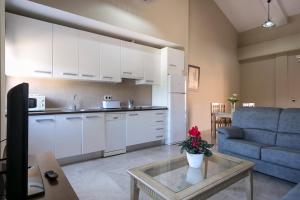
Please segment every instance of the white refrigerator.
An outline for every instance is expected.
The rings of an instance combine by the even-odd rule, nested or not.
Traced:
[[[169,115],[168,113],[168,128],[165,142],[169,145],[178,143],[186,139],[186,126],[187,122],[186,118],[186,77],[182,75],[168,75],[168,84],[167,89],[168,87],[167,97],[168,101],[167,103]]]

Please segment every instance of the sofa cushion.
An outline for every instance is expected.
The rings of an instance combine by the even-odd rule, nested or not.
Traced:
[[[300,134],[300,108],[292,108],[288,109],[284,109],[281,114],[280,117],[279,121],[278,132],[287,133],[296,133]]]
[[[261,149],[261,160],[262,160],[273,163],[274,164],[280,165],[300,170],[300,151],[282,147],[265,147]]]
[[[242,128],[231,126],[233,127],[228,127],[220,128],[216,131],[218,131],[218,133],[220,133],[224,134],[225,138],[230,139],[243,139],[244,137],[244,133],[243,129],[240,129]]]
[[[281,200],[299,200],[300,196],[300,183],[298,184],[287,193]]]
[[[275,146],[276,140],[276,132],[266,130],[256,129],[243,129],[244,131],[245,136],[244,139],[255,142],[259,143],[264,144]]]
[[[300,134],[294,133],[278,133],[277,135],[276,146],[285,147],[289,148],[294,149],[300,150]]]
[[[259,129],[268,130],[276,132],[278,127],[279,116],[282,109],[278,108],[255,107],[254,108],[240,107],[242,108],[237,108],[233,115],[233,121],[232,125],[235,126],[242,128],[255,129]]]
[[[263,145],[258,143],[245,140],[241,139],[225,139],[223,149],[226,151],[237,154],[252,158],[256,159],[260,159],[261,148],[265,145]]]

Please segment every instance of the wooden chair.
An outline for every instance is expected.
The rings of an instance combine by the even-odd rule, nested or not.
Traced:
[[[216,137],[216,129],[221,127],[230,126],[231,124],[231,118],[219,117],[216,116],[217,113],[225,113],[226,109],[226,107],[225,103],[211,103],[211,137],[217,138]]]

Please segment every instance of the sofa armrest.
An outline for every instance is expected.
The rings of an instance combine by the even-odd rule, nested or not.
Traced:
[[[244,133],[243,129],[240,129],[242,128],[231,126],[233,127],[226,127],[217,129],[217,132],[220,134],[224,134],[225,138],[228,139],[243,139],[244,137]]]

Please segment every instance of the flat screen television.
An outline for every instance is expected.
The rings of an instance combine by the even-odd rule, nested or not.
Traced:
[[[27,83],[23,83],[16,86],[9,91],[7,95],[7,174],[6,191],[6,195],[8,200],[22,200],[27,199],[28,185],[28,94],[29,86]]]

